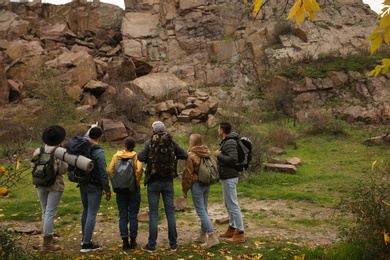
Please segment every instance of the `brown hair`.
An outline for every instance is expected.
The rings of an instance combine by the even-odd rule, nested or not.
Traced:
[[[125,144],[125,148],[130,151],[133,151],[136,144],[135,139],[131,136],[130,136],[126,138],[124,142]]]
[[[189,140],[189,149],[194,146],[198,146],[203,145],[203,137],[199,134],[191,134]]]

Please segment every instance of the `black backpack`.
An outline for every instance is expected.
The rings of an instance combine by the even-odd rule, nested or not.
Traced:
[[[175,146],[172,137],[166,133],[162,135],[154,134],[151,138],[149,149],[149,158],[148,163],[152,164],[151,165],[151,175],[157,175],[160,177],[175,176],[176,169],[176,165]]]
[[[55,181],[57,176],[57,172],[55,170],[54,166],[55,162],[55,158],[54,154],[55,148],[52,152],[48,153],[45,152],[45,145],[41,145],[39,153],[32,157],[31,161],[34,165],[32,172],[32,181],[34,185],[44,187],[49,187],[53,185]]]
[[[134,167],[134,157],[132,158],[122,158],[120,161],[119,159],[115,165],[113,179],[111,180],[113,189],[115,193],[125,193],[134,192],[136,187],[136,179]]]
[[[86,139],[80,136],[76,136],[67,142],[66,149],[69,154],[77,155],[82,155],[92,160],[91,152],[95,149],[101,149],[99,146],[90,142]],[[100,184],[99,175],[98,177],[96,171],[93,167],[91,171],[85,171],[71,165],[68,165],[68,179],[73,182],[80,184]]]
[[[238,171],[242,171],[248,168],[250,161],[251,163],[252,155],[252,142],[246,137],[241,137],[237,139],[238,159],[238,161],[235,165],[235,169]]]

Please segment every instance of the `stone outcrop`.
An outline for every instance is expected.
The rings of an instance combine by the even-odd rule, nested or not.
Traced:
[[[173,122],[206,122],[209,127],[216,124],[214,115],[221,102],[241,110],[243,106],[256,110],[260,100],[248,100],[258,85],[262,85],[261,92],[280,84],[290,91],[295,103],[300,104],[300,110],[295,116],[303,120],[311,110],[320,108],[332,94],[340,97],[339,103],[327,112],[352,121],[360,120],[371,123],[386,122],[390,120],[389,79],[385,77],[367,79],[366,75],[354,72],[329,72],[327,78],[321,79],[306,78],[303,83],[278,78],[269,82],[264,79],[266,75],[293,63],[309,59],[313,60],[328,54],[342,57],[361,53],[369,48],[368,37],[376,25],[376,14],[360,0],[318,1],[322,9],[316,16],[316,21],[306,21],[300,28],[292,21],[286,21],[279,17],[287,17],[285,1],[273,0],[264,2],[261,12],[252,18],[252,7],[239,0],[176,0],[125,0],[125,11],[116,6],[95,1],[75,1],[62,5],[45,4],[38,0],[28,3],[15,3],[8,0],[0,0],[0,54],[1,66],[0,105],[19,102],[27,98],[36,98],[31,93],[40,85],[35,73],[45,67],[60,72],[58,77],[64,89],[85,116],[97,110],[102,118],[115,118],[115,100],[124,97],[139,99],[146,98],[148,114]]]

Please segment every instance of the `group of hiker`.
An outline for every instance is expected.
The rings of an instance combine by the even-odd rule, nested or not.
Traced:
[[[233,132],[230,122],[220,122],[218,129],[218,135],[221,139],[220,148],[213,153],[209,149],[204,143],[204,137],[199,134],[191,134],[189,138],[189,146],[188,151],[181,147],[167,131],[163,122],[155,121],[152,125],[152,136],[146,140],[138,154],[134,149],[137,143],[131,135],[124,140],[124,148],[116,152],[110,162],[107,171],[106,156],[99,144],[103,137],[103,129],[99,127],[97,123],[92,125],[83,137],[82,152],[95,164],[91,172],[82,172],[82,177],[77,180],[83,207],[81,219],[82,238],[80,253],[86,253],[101,249],[100,245],[91,241],[96,222],[96,218],[103,196],[108,202],[111,198],[111,189],[115,192],[119,215],[119,233],[123,242],[122,249],[128,250],[137,248],[138,224],[138,217],[141,200],[141,179],[144,172],[144,184],[147,188],[147,192],[149,216],[149,233],[148,242],[140,248],[144,251],[155,252],[157,246],[159,201],[161,196],[163,201],[168,227],[168,238],[171,251],[176,251],[178,247],[178,238],[174,208],[174,179],[178,176],[177,169],[177,160],[185,160],[181,176],[182,182],[183,197],[187,198],[188,191],[190,191],[194,207],[200,221],[200,232],[192,241],[201,244],[201,248],[210,248],[220,243],[220,238],[224,238],[227,243],[240,243],[245,242],[243,218],[238,201],[236,187],[238,183],[239,171],[234,167],[238,160],[237,133]],[[43,237],[42,252],[46,252],[60,250],[58,235],[53,232],[55,216],[64,190],[64,174],[76,174],[79,169],[52,155],[52,161],[54,172],[53,180],[43,185],[36,185],[42,211]],[[223,194],[223,201],[229,217],[229,225],[226,231],[218,235],[208,214],[208,201],[211,184],[202,182],[199,178],[199,171],[202,163],[202,158],[211,158],[215,159]],[[42,154],[53,154],[57,147],[62,146],[66,135],[65,129],[57,125],[46,129],[42,135],[43,145],[34,151],[33,158],[37,158]],[[38,173],[38,160],[32,160],[34,164],[33,171],[33,179],[47,174]]]

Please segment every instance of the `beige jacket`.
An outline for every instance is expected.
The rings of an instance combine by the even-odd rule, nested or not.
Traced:
[[[67,171],[68,164],[65,162],[57,158],[55,160],[56,162],[54,166],[54,168],[58,174],[57,175],[56,179],[53,185],[48,188],[50,188],[56,191],[64,191],[64,187],[65,187],[64,183],[64,179],[63,176]],[[45,144],[45,152],[50,152],[54,151],[57,146],[49,146]],[[33,156],[34,156],[40,153],[40,147],[34,151]]]
[[[186,160],[182,176],[182,189],[184,194],[187,194],[188,190],[190,190],[194,182],[198,181],[198,176],[197,171],[198,171],[201,159],[200,158],[206,157],[210,157],[210,151],[208,147],[203,145],[201,146],[197,146],[191,147],[188,153],[188,159]]]

